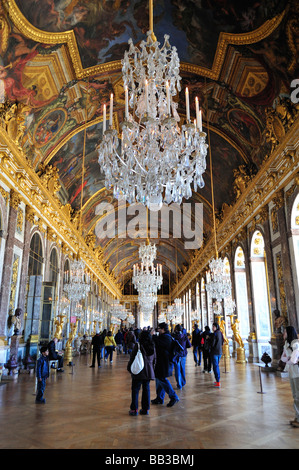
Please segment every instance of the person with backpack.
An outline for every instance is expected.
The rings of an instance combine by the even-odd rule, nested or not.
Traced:
[[[219,388],[220,386],[220,373],[219,364],[222,354],[222,352],[223,336],[218,323],[214,322],[212,326],[213,333],[212,337],[211,348],[211,359],[213,367],[213,371],[215,376],[215,379],[214,386]]]
[[[156,391],[156,398],[150,401],[153,405],[164,404],[164,399],[166,392],[169,396],[170,400],[166,407],[171,407],[179,401],[179,398],[175,392],[168,378],[172,375],[173,365],[170,360],[170,356],[172,351],[174,339],[172,337],[170,333],[166,322],[158,323],[158,334],[153,334],[153,339],[155,344],[157,359],[155,369]]]
[[[211,337],[212,333],[210,330],[209,326],[205,326],[204,332],[203,332],[201,336],[202,340],[202,348],[203,354],[204,368],[202,372],[207,373],[205,372],[211,373]]]
[[[193,327],[192,337],[193,355],[195,366],[200,366],[201,364],[201,358],[202,354],[201,345],[201,330],[199,329],[197,324],[195,323]]]
[[[178,356],[177,361],[174,362],[175,377],[177,384],[177,388],[180,389],[185,386],[186,382],[186,375],[185,370],[187,354],[188,353],[187,348],[191,348],[191,344],[188,338],[187,333],[183,333],[183,329],[181,325],[177,324],[175,328],[174,333],[174,339],[178,341],[181,345],[184,348],[179,352]]]
[[[136,343],[131,355],[126,369],[131,372],[132,380],[131,390],[132,398],[129,413],[132,416],[138,416],[138,400],[140,388],[142,387],[141,408],[139,412],[140,415],[148,415],[150,407],[150,380],[155,380],[155,374],[154,370],[156,362],[156,355],[155,346],[150,331],[144,330],[139,334],[139,344],[144,362],[144,367],[138,374],[134,375],[131,371],[131,366],[134,360],[138,350],[138,343]]]

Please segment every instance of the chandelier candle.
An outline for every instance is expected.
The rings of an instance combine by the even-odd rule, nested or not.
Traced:
[[[196,125],[190,122],[189,90],[186,88],[186,123],[179,128],[180,117],[177,111],[178,103],[173,98],[181,91],[179,70],[180,63],[176,48],[169,45],[169,35],[164,35],[164,43],[161,48],[159,43],[155,38],[151,31],[147,31],[147,41],[141,41],[138,47],[133,45],[132,39],[129,40],[129,49],[125,53],[122,62],[122,71],[125,99],[125,115],[120,127],[120,134],[112,128],[113,94],[110,98],[110,128],[103,133],[103,138],[98,147],[99,165],[105,176],[105,185],[107,189],[113,188],[113,195],[116,199],[125,198],[129,204],[140,203],[154,210],[160,210],[164,202],[168,205],[172,202],[181,204],[184,198],[189,199],[192,195],[192,183],[195,191],[204,187],[203,173],[206,169],[206,157],[207,153],[206,134],[202,131],[201,118],[197,118]]]

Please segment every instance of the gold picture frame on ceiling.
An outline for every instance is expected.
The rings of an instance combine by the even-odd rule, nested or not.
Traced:
[[[119,60],[106,63],[83,69],[74,31],[72,30],[60,33],[53,32],[53,33],[42,31],[30,24],[18,8],[14,0],[4,0],[3,3],[9,17],[16,27],[27,37],[37,42],[48,44],[59,44],[64,43],[67,45],[74,70],[76,78],[84,78],[96,74],[110,73],[121,69],[121,61]],[[229,44],[243,45],[256,43],[264,39],[272,33],[279,25],[285,15],[285,10],[282,13],[269,20],[252,32],[240,34],[224,33],[220,33],[212,68],[210,69],[200,66],[182,62],[181,65],[181,71],[207,77],[216,80],[219,76],[225,56],[226,50]]]

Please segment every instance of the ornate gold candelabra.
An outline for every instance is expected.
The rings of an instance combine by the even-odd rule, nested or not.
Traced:
[[[55,330],[54,337],[58,339],[58,340],[61,339],[62,335],[62,331],[65,317],[65,315],[59,314],[56,319],[54,323],[56,329]]]
[[[234,323],[233,322],[233,317],[237,315],[234,314],[230,314],[232,315],[229,315],[231,319],[231,328],[233,332],[234,336],[234,340],[240,345],[237,349],[237,363],[244,363],[246,362],[244,344],[240,334],[239,327],[240,322],[237,317]]]
[[[224,359],[228,359],[230,358],[229,345],[229,341],[226,335],[225,328],[225,323],[224,319],[220,319],[222,318],[222,315],[218,315],[220,314],[216,315],[215,316],[219,325],[220,330],[222,333],[224,341],[222,348],[223,353],[223,357]]]
[[[69,337],[66,344],[65,351],[65,360],[67,363],[71,363],[72,361],[73,354],[72,351],[72,343],[76,335],[77,331],[78,324],[78,320],[77,318],[76,323],[71,323],[70,326],[70,330]]]

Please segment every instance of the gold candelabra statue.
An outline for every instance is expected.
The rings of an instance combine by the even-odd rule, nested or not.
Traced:
[[[66,344],[65,351],[65,359],[67,363],[71,363],[72,361],[73,354],[72,351],[72,343],[76,335],[77,331],[78,324],[78,320],[77,318],[76,323],[71,323],[70,326],[70,330],[69,337]]]
[[[234,338],[234,340],[240,345],[237,349],[237,363],[244,363],[246,362],[244,344],[240,334],[239,327],[240,322],[237,317],[234,323],[233,322],[233,317],[237,315],[234,314],[230,314],[232,315],[229,315],[231,319],[231,328],[233,332]]]
[[[229,345],[229,341],[226,335],[225,326],[225,322],[221,315],[217,314],[219,315],[215,315],[217,322],[219,325],[220,330],[222,333],[224,342],[222,347],[223,353],[223,357],[226,358],[230,358]]]
[[[62,331],[65,317],[65,315],[59,314],[55,320],[54,324],[55,326],[55,330],[54,337],[58,339],[58,340],[61,339],[62,335]]]

